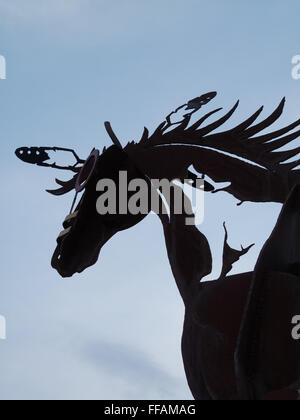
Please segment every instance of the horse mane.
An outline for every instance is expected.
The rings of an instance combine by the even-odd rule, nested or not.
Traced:
[[[238,107],[239,100],[228,113],[216,121],[202,128],[203,123],[211,116],[222,109],[222,107],[210,112],[205,115],[190,126],[190,124],[193,112],[184,115],[183,120],[177,123],[171,123],[169,115],[164,122],[160,124],[151,136],[146,128],[139,144],[147,148],[152,148],[160,146],[175,145],[181,145],[197,147],[206,147],[229,153],[239,158],[243,158],[262,166],[266,169],[280,173],[291,170],[300,164],[300,159],[287,163],[284,162],[298,155],[300,151],[300,147],[295,148],[287,151],[278,151],[280,148],[289,144],[300,136],[300,130],[290,133],[295,128],[300,126],[300,119],[285,127],[267,134],[256,136],[256,135],[270,126],[278,120],[283,112],[285,101],[285,97],[271,115],[256,125],[252,125],[263,111],[263,106],[247,119],[235,127],[229,130],[217,133],[210,134],[229,120]]]

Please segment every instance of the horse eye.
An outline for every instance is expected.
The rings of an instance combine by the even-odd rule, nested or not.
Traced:
[[[95,169],[97,161],[99,157],[99,150],[95,149],[93,149],[93,150],[81,169],[76,180],[76,183],[75,188],[77,193],[82,191],[84,189],[93,173]]]

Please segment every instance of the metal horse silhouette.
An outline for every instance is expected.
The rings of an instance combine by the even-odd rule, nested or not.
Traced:
[[[170,264],[186,309],[182,341],[182,353],[188,383],[195,400],[236,400],[297,399],[300,386],[300,342],[292,338],[292,318],[300,312],[300,179],[299,160],[292,160],[300,151],[300,146],[291,150],[280,149],[300,136],[300,131],[292,131],[300,125],[299,121],[265,135],[260,132],[273,124],[282,115],[285,99],[270,116],[261,122],[253,124],[264,109],[261,108],[245,121],[230,130],[212,133],[228,120],[238,107],[238,103],[223,117],[207,125],[205,121],[220,109],[208,113],[196,122],[191,123],[191,116],[217,95],[214,91],[191,101],[171,113],[151,136],[146,128],[139,143],[131,142],[123,149],[109,122],[104,124],[114,144],[102,153],[94,149],[86,161],[81,160],[73,150],[55,147],[19,148],[15,154],[25,162],[72,171],[75,175],[67,182],[57,180],[60,188],[49,192],[55,195],[61,195],[73,190],[84,193],[75,209],[75,199],[71,211],[63,223],[64,230],[59,236],[51,264],[64,278],[79,273],[95,263],[104,244],[116,233],[129,228],[140,222],[146,216],[126,214],[98,215],[95,204],[97,199],[96,184],[100,179],[109,178],[118,183],[119,171],[128,171],[128,181],[139,177],[150,183],[150,179],[197,179],[189,170],[191,164],[201,177],[207,176],[215,182],[230,182],[224,190],[241,201],[283,203],[283,208],[275,228],[260,254],[254,271],[237,275],[228,275],[234,263],[251,248],[235,250],[228,245],[227,230],[224,245],[224,262],[221,276],[217,281],[201,282],[212,270],[212,258],[209,244],[205,236],[194,226],[185,226],[185,214],[177,215],[173,210],[172,197],[169,201],[170,216],[162,212],[158,214],[162,222]],[[48,151],[70,151],[76,159],[75,165],[63,167],[45,162],[49,159]],[[179,123],[172,122],[172,115],[184,107],[187,112]],[[205,190],[211,193],[218,192],[211,183],[205,182]]]

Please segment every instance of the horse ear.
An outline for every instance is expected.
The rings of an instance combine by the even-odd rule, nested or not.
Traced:
[[[110,122],[105,122],[104,124],[107,132],[110,137],[112,141],[118,148],[123,149],[123,148],[119,140],[115,134],[111,126]]]

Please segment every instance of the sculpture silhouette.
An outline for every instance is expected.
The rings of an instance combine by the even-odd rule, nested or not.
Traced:
[[[191,164],[201,177],[208,176],[215,182],[230,182],[223,190],[239,199],[241,204],[246,201],[284,203],[283,209],[273,233],[262,250],[254,271],[232,276],[228,275],[234,263],[252,247],[235,251],[228,244],[228,234],[225,226],[225,236],[222,273],[219,280],[201,283],[202,279],[212,271],[212,258],[209,244],[205,236],[193,225],[186,226],[184,214],[174,214],[172,195],[167,202],[170,213],[158,212],[164,231],[169,261],[186,309],[182,342],[182,353],[188,383],[195,399],[203,400],[262,399],[297,399],[300,382],[300,342],[292,338],[292,317],[300,313],[300,170],[296,169],[300,160],[290,161],[300,153],[300,147],[286,151],[279,150],[300,136],[300,131],[292,132],[300,124],[300,120],[282,129],[266,134],[257,135],[276,121],[282,113],[285,99],[267,119],[254,125],[263,108],[235,128],[219,133],[212,133],[229,119],[237,107],[238,103],[222,118],[203,127],[206,120],[220,109],[209,113],[190,125],[192,115],[217,95],[214,91],[188,102],[167,116],[151,136],[146,128],[139,143],[131,142],[123,149],[108,121],[105,125],[114,145],[100,153],[95,148],[84,163],[73,150],[57,148],[19,148],[15,154],[25,162],[73,171],[76,175],[68,182],[56,180],[60,188],[49,192],[55,195],[62,195],[75,189],[76,194],[85,191],[73,213],[75,199],[70,213],[63,223],[64,230],[57,239],[57,246],[52,259],[52,266],[65,278],[80,273],[97,261],[102,247],[116,233],[134,226],[144,218],[145,214],[97,214],[95,203],[99,195],[96,191],[96,182],[107,177],[118,185],[120,171],[128,171],[128,184],[132,179],[141,178],[148,183],[150,193],[152,186],[150,179],[191,179],[196,187],[196,176],[189,171]],[[47,164],[49,150],[63,150],[72,152],[77,161],[73,166],[62,167],[55,164]],[[172,122],[171,117],[184,107],[188,111],[180,122]],[[212,193],[219,192],[206,179],[204,189]],[[173,195],[178,186],[173,183]],[[161,198],[161,210],[166,205]]]

